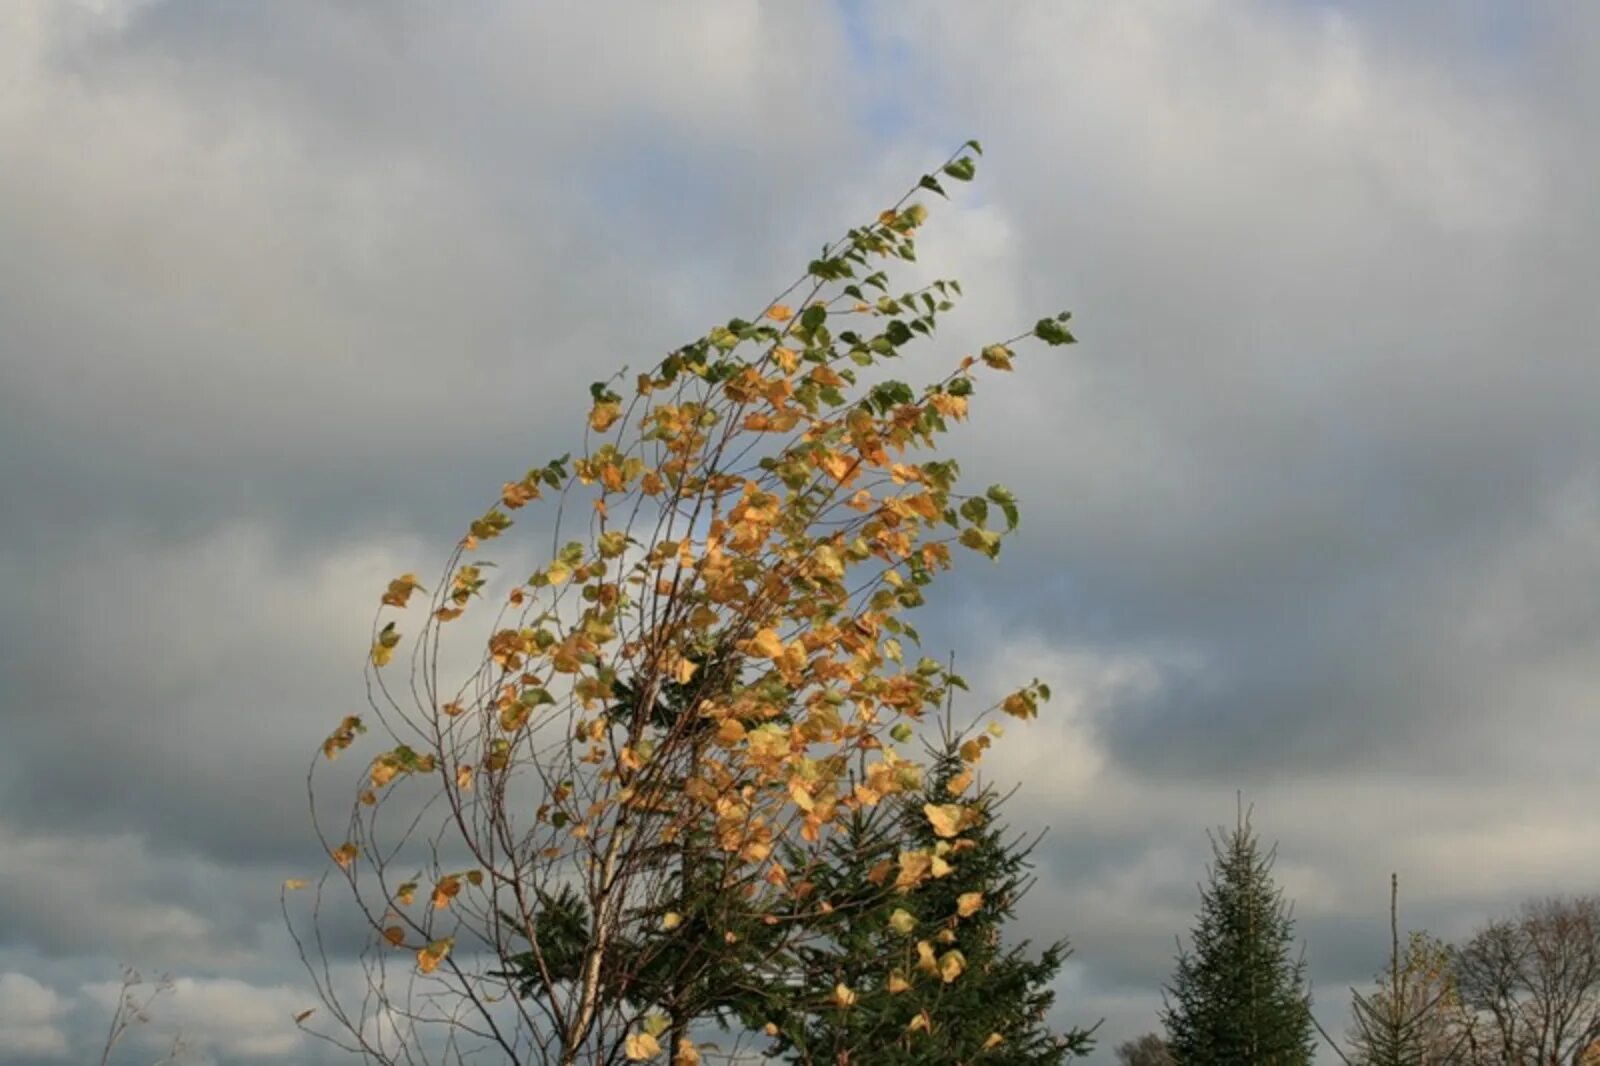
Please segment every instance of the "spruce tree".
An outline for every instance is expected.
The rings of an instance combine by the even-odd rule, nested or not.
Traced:
[[[1180,949],[1172,987],[1165,989],[1163,1018],[1174,1060],[1181,1066],[1301,1066],[1312,1061],[1313,1028],[1304,959],[1294,957],[1292,911],[1270,876],[1275,851],[1263,852],[1244,812],[1233,831],[1212,839],[1214,858],[1207,885],[1201,888],[1202,905],[1190,950]]]
[[[1013,837],[996,819],[1000,797],[985,787],[969,803],[977,818],[956,837],[943,836],[926,811],[950,803],[969,789],[972,777],[953,738],[937,754],[923,789],[875,817],[861,817],[838,839],[833,860],[818,880],[818,892],[840,918],[831,943],[808,954],[805,980],[777,1024],[781,1034],[771,1053],[798,1064],[859,1063],[862,1050],[870,1048],[872,1066],[962,1066],[971,1062],[1001,1066],[1057,1066],[1092,1050],[1092,1029],[1053,1030],[1045,1019],[1055,1000],[1050,985],[1071,950],[1061,939],[1034,953],[1026,941],[1007,947],[1002,933],[1031,882],[1029,857],[1034,843]],[[892,872],[899,855],[929,848],[948,864],[948,870],[908,892],[895,892]]]

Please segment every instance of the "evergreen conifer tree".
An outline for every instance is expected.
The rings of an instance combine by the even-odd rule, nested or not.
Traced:
[[[1007,947],[1001,933],[1031,882],[1029,857],[1033,844],[1013,837],[995,820],[1000,798],[986,788],[969,802],[978,819],[956,836],[942,835],[927,809],[950,803],[971,788],[972,774],[958,754],[959,740],[950,738],[934,760],[923,789],[902,802],[877,808],[880,817],[861,816],[838,838],[833,861],[819,873],[817,890],[840,917],[830,943],[807,954],[804,980],[775,1024],[780,1033],[773,1053],[792,1063],[834,1066],[835,1062],[860,1062],[861,1049],[872,1048],[872,1066],[1055,1066],[1090,1052],[1092,1028],[1055,1032],[1045,1021],[1055,997],[1049,985],[1071,951],[1063,939],[1034,954],[1026,942]],[[898,856],[931,848],[949,868],[910,892],[893,890]]]
[[[1179,1066],[1301,1066],[1312,1061],[1313,1025],[1303,957],[1293,957],[1293,922],[1291,910],[1271,878],[1274,851],[1262,852],[1245,812],[1241,814],[1233,831],[1213,840],[1214,861],[1209,872],[1209,883],[1201,888],[1202,907],[1192,937],[1192,950],[1180,950],[1172,987],[1164,990],[1164,1021],[1172,1054]]]

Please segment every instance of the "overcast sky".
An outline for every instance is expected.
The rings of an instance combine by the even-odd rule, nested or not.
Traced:
[[[969,291],[933,359],[1069,307],[1082,343],[1029,356],[1012,379],[984,389],[954,447],[974,481],[1006,480],[1024,503],[1023,530],[1002,560],[939,586],[922,630],[989,694],[1038,674],[1059,696],[990,766],[1024,785],[1008,810],[1019,828],[1050,828],[1023,931],[1078,947],[1058,990],[1062,1024],[1106,1018],[1101,1051],[1150,1028],[1208,856],[1205,829],[1231,820],[1242,789],[1295,905],[1323,1020],[1342,1032],[1349,992],[1384,961],[1387,875],[1400,872],[1404,921],[1455,938],[1534,893],[1600,891],[1600,417],[1600,200],[1600,8],[1560,3],[594,3],[134,0],[0,0],[0,959],[0,1064],[82,1063],[98,1048],[120,962],[180,979],[146,1031],[156,1041],[181,1029],[200,1064],[317,1062],[287,1019],[312,1001],[275,909],[279,883],[317,868],[301,780],[314,745],[361,700],[361,663],[375,590],[398,571],[432,567],[487,491],[575,441],[589,380],[643,364],[782,287],[823,241],[873,213],[969,135],[985,142],[980,180],[932,216],[920,257]],[[122,1062],[154,1058],[137,1037]]]

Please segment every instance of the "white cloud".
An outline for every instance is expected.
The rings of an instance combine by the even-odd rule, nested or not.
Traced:
[[[137,1029],[133,1037],[151,1047],[169,1047],[174,1033],[180,1037],[185,1048],[197,1054],[221,1056],[221,1061],[303,1061],[304,1036],[294,1027],[293,1016],[308,1007],[306,991],[287,985],[258,985],[236,979],[179,977],[173,980],[171,992],[161,997],[152,1014],[159,1013],[159,1023]],[[81,994],[107,1012],[114,1008],[122,987],[110,981],[83,985]]]
[[[71,1005],[52,989],[21,972],[0,972],[0,1049],[12,1054],[53,1058],[65,1058],[68,1050],[67,1036],[59,1024]]]

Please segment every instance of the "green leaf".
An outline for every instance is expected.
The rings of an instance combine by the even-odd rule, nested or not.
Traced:
[[[942,196],[947,196],[942,187],[934,176],[930,174],[924,174],[919,182],[919,187],[931,190]]]
[[[983,152],[981,145],[977,139],[971,139],[966,142],[966,146],[971,148],[975,154],[981,156]]]
[[[1008,531],[1016,528],[1019,516],[1014,495],[1009,489],[1002,485],[996,484],[989,487],[986,493],[987,499],[997,505],[1006,517]]]
[[[890,731],[891,738],[898,743],[905,743],[909,741],[913,734],[912,727],[908,724],[903,722],[894,726]]]
[[[960,536],[959,541],[962,545],[985,554],[992,559],[998,557],[1000,545],[1000,535],[996,532],[969,526]]]
[[[827,317],[827,309],[819,304],[813,304],[805,309],[800,316],[800,326],[806,330],[814,330],[822,326]]]
[[[943,167],[943,173],[948,176],[964,182],[972,180],[975,175],[975,161],[969,156],[964,156],[959,159],[947,164]]]
[[[1034,336],[1052,346],[1076,343],[1076,339],[1063,324],[1071,316],[1067,313],[1063,313],[1055,319],[1042,319],[1035,325]]]
[[[980,497],[973,497],[966,500],[960,508],[961,515],[978,526],[983,526],[988,516],[988,505],[986,500]]]

